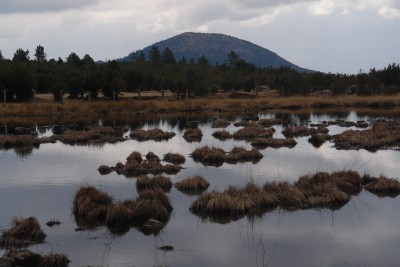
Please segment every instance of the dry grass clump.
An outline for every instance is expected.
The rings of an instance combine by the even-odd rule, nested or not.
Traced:
[[[175,153],[168,153],[164,155],[163,160],[170,163],[175,164],[183,164],[185,161],[185,157],[182,155]]]
[[[126,164],[118,163],[115,167],[111,167],[111,170],[115,170],[118,174],[122,174],[128,177],[133,177],[141,175],[154,174],[154,175],[163,173],[172,174],[176,174],[183,168],[177,165],[171,164],[162,165],[158,156],[151,152],[146,155],[147,160],[143,161],[142,157],[140,153],[135,151],[128,156]],[[178,161],[177,157],[174,159]],[[173,158],[173,155],[170,157]],[[182,161],[181,159],[178,160]]]
[[[229,153],[225,155],[225,162],[232,163],[234,164],[240,162],[246,162],[250,161],[254,163],[256,163],[260,161],[263,156],[260,152],[256,149],[249,150],[249,151],[242,147],[237,147],[235,146]]]
[[[47,255],[42,255],[38,254],[26,249],[19,250],[12,250],[8,251],[0,258],[1,266],[8,266],[31,267],[67,267],[70,261],[66,255],[62,254],[55,253],[51,253]]]
[[[160,160],[160,159],[156,154],[152,152],[148,152],[145,157],[146,157],[146,160],[149,161],[154,161],[159,162]]]
[[[173,132],[164,132],[163,130],[159,129],[155,128],[157,129],[143,130],[141,129],[135,130],[130,133],[130,137],[137,140],[141,142],[142,141],[152,140],[157,141],[167,140],[177,135]]]
[[[67,267],[70,262],[70,261],[66,255],[62,254],[54,253],[50,253],[50,254],[42,256],[39,264],[38,267]]]
[[[5,248],[17,248],[26,247],[35,244],[43,243],[45,239],[46,235],[42,230],[39,223],[35,217],[30,217],[28,218],[22,218],[20,219],[14,218],[12,222],[12,227],[4,232],[0,239],[0,247]]]
[[[169,219],[171,213],[173,209],[171,202],[168,196],[160,189],[157,188],[152,190],[146,190],[140,193],[138,198],[136,202],[134,214],[134,220],[138,221],[142,223],[148,222],[150,220],[154,220],[162,223],[166,223]]]
[[[55,138],[65,144],[72,144],[70,145],[85,143],[104,143],[108,142],[112,143],[126,141],[122,136],[122,134],[117,132],[111,127],[99,126],[95,126],[97,127],[92,127],[87,130],[78,131],[72,130],[67,130],[60,134],[55,136]]]
[[[1,266],[14,266],[27,267],[38,266],[41,260],[42,256],[29,250],[25,249],[20,249],[16,250],[10,250],[6,252],[5,253],[0,259],[0,262]]]
[[[150,189],[159,188],[163,189],[164,191],[168,191],[171,189],[172,185],[171,179],[167,177],[162,176],[158,176],[151,178],[147,176],[144,175],[140,175],[142,176],[137,177],[136,184],[138,192],[139,191],[146,189]]]
[[[17,148],[27,148],[38,147],[41,143],[41,139],[37,138],[36,136],[30,135],[0,135],[0,149],[2,148],[6,149]]]
[[[271,118],[269,119],[262,119],[258,121],[258,125],[259,124],[265,127],[269,127],[273,125],[279,125],[283,122],[282,121],[281,119]]]
[[[242,120],[233,124],[235,125],[233,126],[238,127],[245,127],[250,125],[251,123],[252,125],[252,122],[244,120]]]
[[[189,128],[184,132],[183,137],[186,141],[191,142],[200,142],[202,139],[203,134],[202,133],[201,129],[197,128]]]
[[[179,172],[182,168],[181,166],[170,164],[163,165],[159,162],[153,161],[145,161],[140,164],[136,162],[127,162],[127,164],[121,169],[117,169],[118,173],[124,174],[125,176],[130,177],[135,177],[135,176],[151,174],[155,175],[164,173],[169,174],[175,174]]]
[[[228,120],[224,119],[217,119],[215,120],[214,120],[211,127],[214,128],[225,128],[230,125],[230,122]]]
[[[364,186],[365,189],[370,192],[380,197],[384,197],[388,196],[391,197],[395,197],[399,195],[400,193],[400,182],[397,180],[392,178],[388,178],[382,175],[378,178],[372,178],[370,177]]]
[[[242,147],[235,147],[229,152],[224,151],[223,149],[213,147],[203,146],[205,147],[195,149],[192,154],[193,159],[202,163],[206,165],[217,166],[221,166],[225,162],[233,164],[240,162],[246,162],[251,161],[254,163],[258,162],[263,156],[258,150],[254,149],[249,151]]]
[[[362,189],[360,176],[357,172],[351,171],[342,171],[340,172],[335,172],[330,174],[325,172],[318,172],[313,175],[306,175],[301,177],[294,185],[305,194],[306,200],[303,208],[320,208],[339,209],[350,201],[351,196],[359,193]]]
[[[134,226],[140,229],[151,220],[153,222],[157,222],[158,228],[153,230],[148,229],[149,232],[154,233],[159,232],[168,220],[173,209],[171,202],[168,196],[160,188],[148,189],[141,192],[136,200],[126,200],[122,202],[113,203],[111,198],[95,188],[87,187],[81,187],[77,192],[75,196],[73,209],[76,221],[79,226],[84,229],[91,225],[96,226],[106,225],[111,232],[119,234],[124,233]],[[89,210],[84,209],[86,213],[80,212],[80,208],[77,203],[85,202],[80,205],[87,205],[87,195],[103,195],[98,203],[93,204],[94,200],[89,198],[93,208]]]
[[[359,149],[363,148],[367,150],[374,151],[379,149],[383,149],[392,148],[398,146],[400,142],[400,122],[376,122],[371,129],[361,131],[357,130],[349,130],[335,136],[334,138],[335,146],[340,149]]]
[[[111,205],[107,211],[107,215],[105,220],[105,224],[111,229],[117,229],[117,231],[120,229],[124,230],[129,228],[132,222],[133,218],[133,211],[126,203],[120,202],[122,203],[118,203]]]
[[[233,138],[239,140],[250,140],[258,137],[262,137],[265,138],[270,137],[274,134],[275,130],[274,128],[265,128],[261,125],[256,123],[252,123],[233,133]]]
[[[325,141],[332,140],[333,138],[334,137],[328,134],[327,134],[315,133],[317,134],[312,134],[310,138],[309,137],[308,142],[312,144],[313,146],[317,148],[321,146]]]
[[[291,137],[306,136],[314,134],[321,133],[325,134],[329,132],[329,129],[325,127],[313,128],[309,128],[303,125],[301,125],[297,127],[292,127],[290,126],[286,128],[282,131],[282,133],[286,138]]]
[[[112,168],[108,166],[104,165],[101,165],[98,169],[99,173],[102,175],[106,175],[112,172]]]
[[[191,155],[195,161],[199,161],[206,165],[216,166],[220,166],[223,164],[225,157],[225,151],[219,148],[204,146],[205,147],[198,148],[193,151]]]
[[[290,210],[294,210],[302,207],[304,202],[306,198],[303,192],[294,186],[286,182],[267,182],[263,187],[266,192],[275,195],[278,199],[281,207]]]
[[[112,203],[112,197],[106,193],[99,190],[91,186],[79,188],[75,195],[73,203],[73,212],[78,222],[79,219],[79,225],[84,228],[89,228],[98,224],[98,222],[101,222],[105,220],[107,214],[108,208]]]
[[[218,139],[224,141],[222,140],[226,140],[229,139],[233,137],[228,131],[224,130],[220,131],[217,131],[212,134],[212,136]]]
[[[175,187],[180,191],[186,194],[191,195],[197,195],[203,193],[209,187],[209,183],[202,177],[198,175],[197,175],[190,178],[185,179],[175,184]]]
[[[239,219],[246,215],[252,216],[253,215],[259,214],[277,207],[279,203],[278,198],[274,195],[267,192],[253,183],[248,183],[245,187],[241,188],[234,186],[230,186],[223,192],[212,192],[203,194],[191,204],[190,209],[192,212],[206,219],[220,223],[227,223],[231,221]]]
[[[143,160],[142,157],[141,153],[136,151],[133,151],[127,158],[127,163],[136,163],[140,164],[142,161]]]
[[[296,140],[292,138],[286,138],[288,139],[282,138],[257,138],[251,142],[251,145],[260,148],[264,148],[271,147],[276,148],[285,147],[292,148],[296,146],[297,144]]]

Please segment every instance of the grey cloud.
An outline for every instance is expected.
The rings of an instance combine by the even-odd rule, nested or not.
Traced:
[[[72,9],[78,9],[86,6],[90,6],[98,3],[101,0],[87,0],[83,1],[79,0],[33,0],[28,1],[24,0],[0,0],[0,14],[15,13],[36,13],[52,11],[60,11]]]

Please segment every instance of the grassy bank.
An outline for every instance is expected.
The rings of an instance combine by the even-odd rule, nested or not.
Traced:
[[[381,108],[396,107],[400,106],[400,95],[363,97],[350,95],[334,97],[321,96],[295,97],[287,97],[261,96],[257,98],[239,99],[226,98],[221,96],[208,97],[184,100],[176,100],[172,98],[164,99],[141,100],[125,97],[116,102],[105,100],[100,100],[91,102],[80,100],[73,100],[65,99],[64,103],[55,103],[48,97],[37,95],[37,100],[29,103],[9,103],[0,105],[0,116],[21,116],[19,115],[34,116],[67,115],[88,115],[105,114],[109,115],[148,114],[191,112],[214,112],[221,113],[258,111],[276,109],[308,109],[336,107],[364,107]]]

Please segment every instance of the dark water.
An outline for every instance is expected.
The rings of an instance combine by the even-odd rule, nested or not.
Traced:
[[[298,145],[291,149],[285,148],[260,150],[265,157],[258,163],[225,164],[220,167],[206,167],[199,163],[193,162],[189,155],[195,148],[205,145],[213,145],[229,150],[236,145],[252,148],[246,141],[219,141],[210,135],[216,130],[210,127],[210,119],[202,119],[198,123],[204,134],[201,143],[188,143],[182,137],[185,126],[196,118],[180,118],[145,122],[117,122],[130,127],[159,128],[178,133],[175,137],[165,142],[139,142],[131,140],[122,143],[99,146],[70,146],[59,143],[42,145],[23,156],[12,150],[0,152],[0,228],[8,228],[13,217],[36,216],[47,234],[46,243],[29,247],[34,251],[42,253],[54,252],[67,254],[72,261],[70,266],[317,266],[399,266],[400,228],[400,198],[380,198],[367,192],[363,192],[338,211],[322,210],[304,210],[292,212],[277,209],[254,220],[243,219],[227,224],[220,224],[199,219],[189,211],[189,206],[196,197],[185,195],[173,188],[169,194],[175,208],[168,224],[158,236],[146,235],[133,228],[123,236],[114,236],[104,227],[89,231],[79,232],[75,230],[77,226],[72,215],[72,199],[77,189],[83,185],[91,185],[104,190],[120,200],[136,198],[137,194],[135,180],[112,173],[102,177],[96,170],[102,164],[114,166],[118,162],[125,162],[128,155],[133,151],[140,151],[143,155],[151,151],[160,156],[169,152],[177,152],[186,156],[186,161],[181,172],[169,177],[175,182],[198,173],[209,181],[211,190],[223,191],[228,185],[242,185],[251,180],[261,185],[268,181],[296,181],[301,175],[322,171],[356,170],[362,174],[366,173],[377,176],[383,174],[389,177],[400,177],[399,151],[387,150],[372,153],[364,150],[352,151],[335,150],[332,143],[326,143],[319,148],[315,148],[307,142],[308,137],[297,138]],[[300,116],[288,113],[282,114],[263,114],[263,118],[278,116],[285,120],[285,124],[297,125],[302,122],[342,119],[353,121],[374,119],[372,115],[352,113],[345,114],[308,114]],[[50,228],[44,224],[53,218],[63,222],[60,226]],[[51,128],[39,125],[41,136],[51,135]],[[338,133],[347,129],[330,125],[330,134]],[[174,250],[166,252],[156,249],[164,245],[174,246]],[[282,126],[273,126],[277,130],[274,137],[281,137]],[[114,125],[115,121],[103,120],[99,124]],[[226,129],[232,132],[238,129],[232,125]]]

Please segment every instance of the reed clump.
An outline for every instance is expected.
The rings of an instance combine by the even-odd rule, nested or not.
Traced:
[[[97,143],[111,143],[122,142],[126,140],[122,137],[122,133],[115,131],[112,127],[100,126],[95,126],[97,127],[92,127],[86,130],[73,130],[69,129],[63,132],[59,135],[55,135],[55,139],[56,139],[65,144],[76,145],[74,144]]]
[[[42,142],[41,139],[35,136],[31,135],[0,135],[0,149],[22,148],[31,148],[35,147],[38,148]]]
[[[217,119],[215,120],[214,120],[211,126],[213,128],[225,128],[230,125],[230,122],[228,120],[224,119]]]
[[[79,188],[75,195],[73,203],[73,214],[74,214],[79,226],[83,228],[91,228],[98,225],[104,221],[107,215],[108,209],[112,203],[112,197],[106,193],[95,188],[91,186],[87,186]]]
[[[400,182],[397,180],[392,178],[388,178],[382,175],[381,176],[377,178],[373,177],[364,178],[364,184],[365,182],[364,188],[368,191],[380,197],[397,197],[400,193]]]
[[[289,137],[293,137],[306,136],[314,134],[322,133],[325,134],[329,132],[329,129],[325,127],[313,128],[309,128],[303,125],[299,125],[301,126],[294,127],[288,126],[290,127],[285,128],[282,132],[283,135],[288,138]]]
[[[183,137],[187,142],[201,142],[203,134],[202,133],[201,129],[197,128],[189,128],[184,132]]]
[[[296,140],[293,138],[257,138],[251,142],[251,145],[258,148],[265,148],[269,147],[276,148],[286,147],[291,148],[295,147],[297,144]]]
[[[136,186],[138,191],[141,191],[146,189],[150,189],[159,188],[165,191],[170,191],[171,187],[172,187],[172,183],[170,178],[162,176],[156,176],[152,178],[149,177],[145,175],[141,175],[136,178]]]
[[[10,250],[5,253],[0,259],[2,266],[8,266],[31,267],[66,267],[71,262],[66,255],[62,254],[55,253],[51,253],[46,255],[42,255],[38,254],[26,249],[22,249],[18,250]]]
[[[294,184],[287,182],[267,182],[263,186],[259,186],[251,182],[247,183],[244,187],[230,186],[222,192],[218,192],[214,191],[202,194],[190,206],[191,211],[202,218],[221,223],[226,223],[246,216],[260,216],[265,212],[272,210],[279,206],[282,208],[292,211],[300,209],[327,209],[336,210],[341,208],[351,200],[351,197],[360,193],[364,187],[379,196],[397,196],[400,192],[400,183],[396,180],[383,177],[377,178],[366,176],[362,178],[358,172],[349,170],[350,171],[339,171],[330,173],[324,172],[317,172],[313,174],[301,176]]]
[[[250,161],[255,164],[256,163],[260,161],[263,157],[263,155],[256,149],[246,150],[245,148],[241,147],[237,147],[235,146],[230,152],[225,155],[225,159],[224,160],[225,162],[234,164],[240,162],[246,162]]]
[[[67,267],[70,262],[69,258],[66,255],[57,253],[50,253],[50,254],[42,256],[40,261],[38,267]]]
[[[309,137],[308,142],[312,144],[313,146],[317,148],[323,145],[325,141],[332,140],[333,138],[334,137],[328,134],[315,133],[317,134],[312,134],[310,138]]]
[[[138,163],[138,164],[142,163],[143,160],[142,157],[141,153],[136,151],[133,151],[127,158],[127,163]]]
[[[272,128],[265,128],[261,125],[256,123],[252,123],[239,130],[233,133],[233,138],[239,140],[251,140],[255,138],[259,137],[263,138],[272,137],[276,129]]]
[[[177,135],[173,132],[167,132],[157,128],[156,129],[144,130],[141,129],[135,130],[130,133],[130,137],[139,141],[140,142],[149,140],[160,141],[167,140]]]
[[[116,171],[118,174],[122,174],[128,177],[133,177],[143,175],[153,174],[155,175],[164,173],[169,174],[176,174],[183,168],[175,164],[167,164],[165,165],[161,164],[159,157],[150,151],[146,156],[146,160],[142,160],[142,156],[139,152],[135,151],[128,156],[126,164],[119,163],[114,167],[110,167],[112,171]]]
[[[232,133],[231,135],[228,131],[224,130],[220,130],[222,131],[217,131],[212,134],[212,136],[216,138],[216,139],[223,140],[221,141],[233,138]]]
[[[106,175],[112,172],[112,168],[108,166],[104,165],[100,165],[102,166],[99,166],[98,171],[101,175]]]
[[[31,217],[27,218],[20,218],[22,219],[15,218],[13,219],[11,228],[5,231],[2,235],[0,239],[0,247],[5,248],[20,248],[30,246],[30,245],[43,243],[46,237],[46,235],[41,228],[39,223],[35,217]]]
[[[342,133],[334,136],[335,147],[339,149],[365,149],[371,151],[375,151],[379,149],[387,149],[395,147],[399,145],[400,141],[400,122],[396,121],[397,122],[377,122],[369,129],[361,131],[359,130],[349,130]]]
[[[202,176],[196,175],[190,178],[187,178],[181,181],[176,183],[175,186],[178,190],[186,194],[191,195],[197,195],[201,194],[208,189],[209,185],[208,181],[203,178]]]
[[[185,161],[185,157],[183,155],[176,153],[168,153],[164,155],[163,159],[166,163],[167,162],[174,164],[183,164]]]
[[[134,200],[127,200],[120,202],[114,203],[111,197],[100,191],[91,187],[81,187],[77,192],[74,199],[74,205],[73,210],[77,224],[84,229],[90,228],[90,226],[99,226],[106,225],[111,232],[118,234],[124,233],[132,227],[137,227],[138,229],[147,228],[146,224],[151,224],[156,222],[157,226],[153,229],[147,229],[147,233],[156,233],[160,231],[168,221],[171,213],[173,209],[172,204],[169,198],[162,189],[158,188],[146,189],[140,192],[139,196]],[[93,208],[89,210],[84,209],[85,213],[81,211],[80,205],[88,206],[87,196],[100,195],[100,200],[95,202],[96,197],[89,198]]]
[[[246,215],[259,214],[263,212],[277,207],[279,203],[277,197],[265,191],[260,187],[253,183],[249,183],[243,188],[239,188],[235,186],[230,186],[223,192],[218,192],[214,191],[202,194],[200,197],[191,204],[190,209],[193,213],[207,219],[221,223],[227,223],[231,221],[239,219]]]
[[[214,147],[204,146],[205,147],[198,148],[193,151],[191,155],[195,161],[199,161],[206,165],[219,166],[223,164],[225,158],[225,154],[226,152],[222,149]]]
[[[216,166],[221,166],[225,162],[232,164],[235,164],[239,162],[246,162],[250,161],[254,163],[258,162],[263,156],[258,150],[254,149],[250,150],[246,150],[245,148],[241,147],[235,147],[229,152],[224,151],[223,149],[219,148],[204,146],[205,147],[198,148],[193,151],[192,156],[195,161],[199,161],[205,165]]]
[[[148,161],[152,161],[159,162],[160,160],[160,158],[153,152],[148,152],[145,157],[146,157],[147,162]]]

